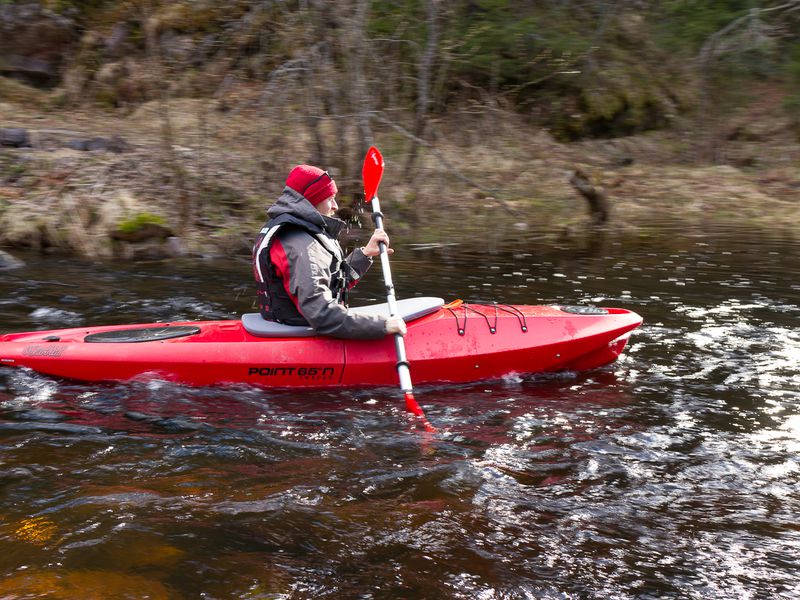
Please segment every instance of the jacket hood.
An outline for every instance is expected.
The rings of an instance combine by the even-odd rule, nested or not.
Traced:
[[[338,219],[324,216],[301,194],[287,186],[276,202],[268,209],[267,214],[272,221],[279,219],[283,222],[293,222],[319,232],[326,231],[335,238],[346,224]]]

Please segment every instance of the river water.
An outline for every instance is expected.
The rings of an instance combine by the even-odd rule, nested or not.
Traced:
[[[800,247],[792,234],[714,227],[697,230],[665,226],[624,236],[610,234],[545,246],[532,232],[480,256],[457,245],[432,247],[398,244],[392,261],[398,296],[426,295],[514,303],[585,303],[634,309],[646,319],[617,364],[594,372],[418,389],[416,395],[440,433],[429,436],[407,419],[396,389],[280,393],[244,387],[194,389],[161,382],[87,385],[0,367],[0,598],[464,598],[733,598],[800,598]],[[251,309],[250,267],[246,260],[90,264],[67,258],[27,256],[25,269],[0,273],[0,332],[85,325],[234,317]],[[380,276],[376,269],[360,287],[353,304],[381,300]]]

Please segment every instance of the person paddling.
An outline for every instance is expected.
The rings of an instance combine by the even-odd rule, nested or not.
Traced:
[[[406,335],[406,326],[402,318],[360,314],[349,311],[345,303],[347,291],[357,283],[372,264],[372,258],[380,254],[379,243],[389,246],[389,238],[384,230],[376,229],[366,246],[357,249],[345,257],[337,238],[346,224],[333,216],[338,207],[336,200],[337,186],[328,172],[314,166],[302,164],[293,168],[286,180],[285,188],[276,202],[266,211],[269,219],[256,238],[252,257],[260,313],[264,319],[290,325],[310,326],[317,334],[340,338],[377,339],[389,334]]]

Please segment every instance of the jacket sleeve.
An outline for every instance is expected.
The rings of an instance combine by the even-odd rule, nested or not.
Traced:
[[[341,338],[366,339],[377,339],[385,336],[385,319],[381,316],[356,314],[348,311],[346,307],[336,302],[331,291],[330,254],[311,236],[304,232],[293,231],[280,238],[291,268],[288,291],[297,299],[298,310],[318,334]]]
[[[368,271],[372,264],[372,259],[363,254],[361,249],[357,248],[346,257],[344,261],[343,267],[346,279],[348,289],[354,287],[360,280],[363,275]]]

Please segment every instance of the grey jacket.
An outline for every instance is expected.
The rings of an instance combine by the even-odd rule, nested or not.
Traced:
[[[276,235],[280,241],[287,259],[289,275],[288,286],[283,285],[300,314],[317,333],[340,338],[376,339],[385,336],[385,319],[378,316],[356,314],[348,311],[345,305],[338,303],[331,289],[333,270],[337,263],[341,263],[347,287],[355,285],[373,262],[358,248],[345,258],[337,237],[345,225],[344,221],[324,216],[303,196],[287,186],[277,201],[267,212],[269,219],[257,241],[254,255],[257,281],[260,271],[273,268],[270,258],[270,243],[264,244],[259,242],[272,227],[281,226]]]

